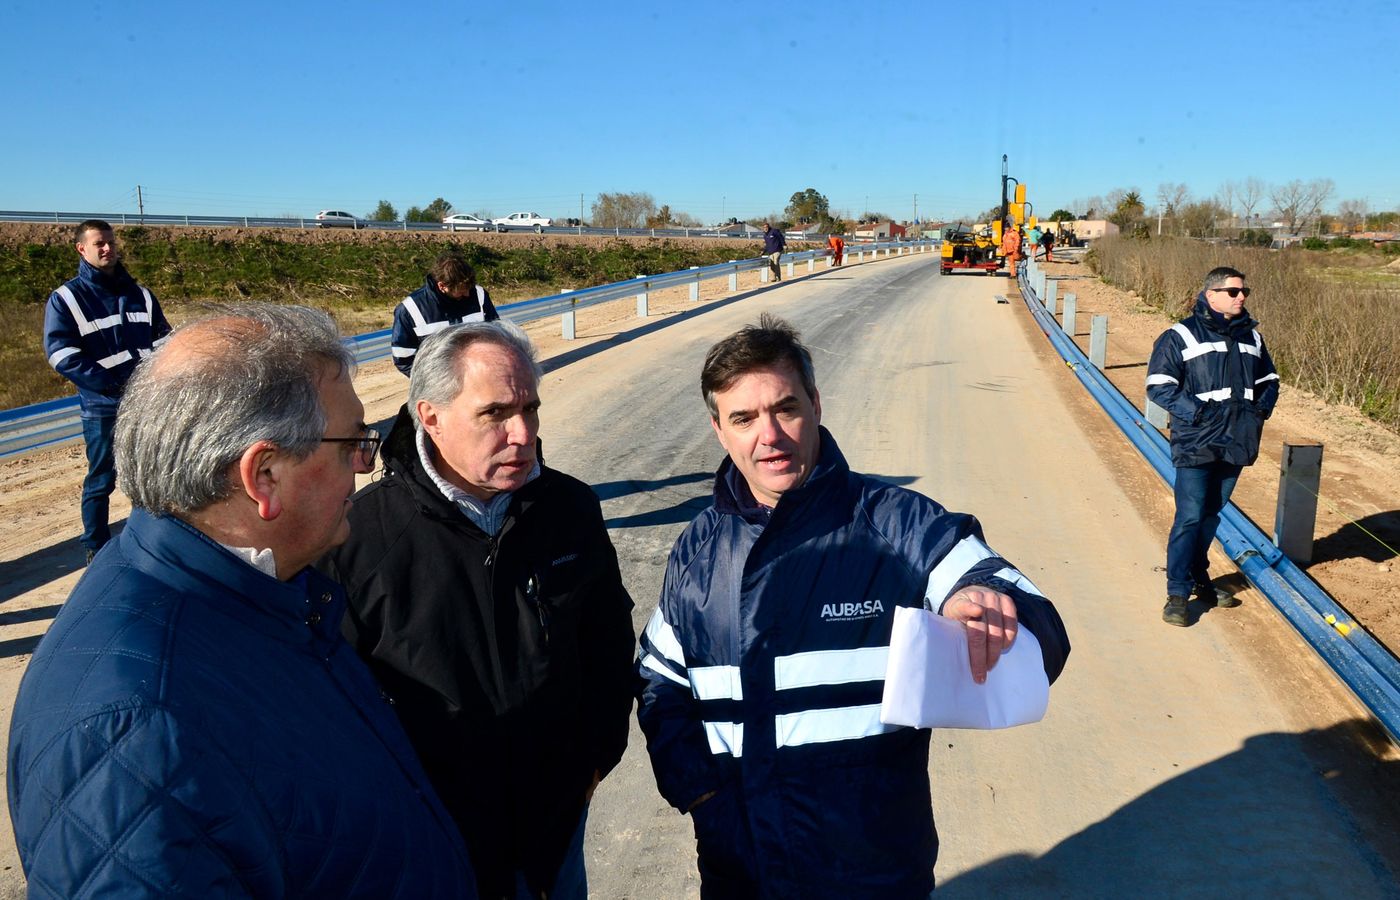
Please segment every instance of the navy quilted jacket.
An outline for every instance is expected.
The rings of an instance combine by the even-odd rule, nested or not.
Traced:
[[[1222,462],[1237,465],[1251,465],[1257,457],[1264,422],[1271,414],[1278,397],[1280,380],[1257,325],[1247,312],[1229,321],[1211,311],[1203,293],[1198,295],[1194,314],[1168,329],[1156,341],[1148,364],[1147,398],[1170,413],[1173,464],[1179,467]]]
[[[646,736],[659,791],[671,804],[684,811],[708,791],[717,794],[691,810],[706,890],[722,896],[896,900],[927,897],[937,850],[928,779],[929,730],[883,725],[878,719],[894,611],[897,606],[935,606],[969,583],[989,586],[1013,596],[1020,620],[1038,639],[1049,679],[1058,677],[1070,648],[1059,614],[1025,577],[984,543],[979,523],[970,515],[951,513],[922,495],[851,472],[830,434],[822,428],[820,459],[804,486],[785,493],[768,518],[745,509],[735,495],[739,479],[726,459],[716,478],[715,505],[698,516],[678,539],[669,560],[658,607],[641,638],[639,723]]]
[[[289,897],[474,898],[472,872],[456,829],[439,803],[389,705],[339,630],[345,600],[338,586],[308,568],[288,583],[264,575],[183,522],[136,509],[122,534],[97,557],[53,622],[25,672],[15,707],[9,744],[9,806],[31,897]]]
[[[459,299],[444,294],[437,290],[435,279],[429,274],[423,286],[400,302],[395,309],[391,337],[391,349],[395,366],[406,375],[411,375],[411,369],[419,347],[428,336],[452,325],[468,322],[498,320],[499,316],[485,288],[477,284],[474,296]]]
[[[44,353],[57,372],[78,386],[82,416],[115,417],[122,391],[140,359],[149,355],[171,330],[156,298],[119,266],[114,273],[106,274],[80,259],[78,275],[51,293],[45,310]]]

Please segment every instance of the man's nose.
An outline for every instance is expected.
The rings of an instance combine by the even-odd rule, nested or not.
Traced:
[[[507,427],[508,442],[513,445],[534,444],[533,425],[523,413],[512,417],[508,420]]]

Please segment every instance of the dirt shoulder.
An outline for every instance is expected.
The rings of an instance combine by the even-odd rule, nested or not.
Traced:
[[[1400,582],[1396,557],[1400,542],[1400,437],[1349,408],[1332,405],[1299,388],[1284,384],[1278,406],[1266,426],[1260,459],[1242,475],[1232,501],[1268,534],[1272,533],[1277,503],[1282,445],[1318,443],[1324,446],[1322,481],[1316,519],[1314,560],[1303,568],[1368,630],[1393,650],[1400,646]],[[1119,390],[1141,409],[1144,400],[1146,367],[1153,342],[1173,321],[1140,301],[1134,294],[1103,283],[1085,264],[1058,261],[1045,267],[1049,276],[1059,282],[1059,297],[1075,293],[1078,307],[1075,340],[1087,353],[1091,315],[1109,315],[1109,335],[1106,374]],[[1267,341],[1269,324],[1266,320],[1260,327]]]

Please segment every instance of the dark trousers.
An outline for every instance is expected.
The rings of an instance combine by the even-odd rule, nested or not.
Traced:
[[[1200,466],[1177,467],[1174,490],[1176,510],[1167,545],[1167,587],[1169,595],[1189,597],[1195,584],[1209,583],[1208,566],[1208,551],[1219,524],[1220,512],[1228,502],[1241,471],[1241,466],[1218,462]]]
[[[109,499],[116,485],[113,438],[116,421],[114,417],[83,417],[82,422],[88,465],[88,471],[83,483],[81,509],[83,533],[79,541],[86,550],[97,551],[110,539],[109,518]]]

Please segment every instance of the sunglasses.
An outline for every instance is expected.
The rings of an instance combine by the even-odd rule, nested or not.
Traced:
[[[1234,299],[1242,294],[1246,298],[1250,297],[1251,288],[1247,287],[1221,287],[1213,290],[1225,293],[1231,298]]]

